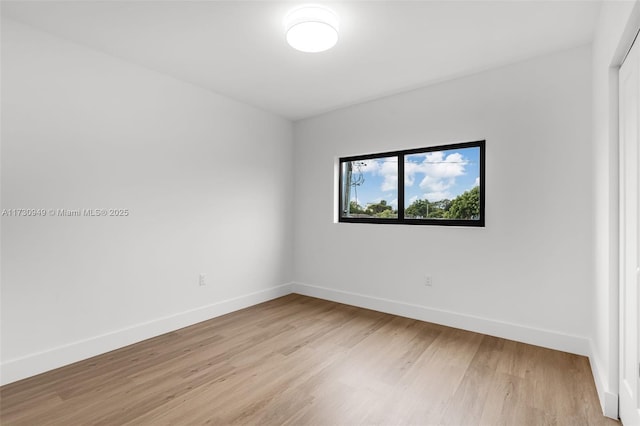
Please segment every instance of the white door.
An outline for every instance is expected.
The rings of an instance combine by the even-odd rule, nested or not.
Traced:
[[[625,426],[640,425],[640,395],[639,322],[638,309],[640,305],[639,279],[640,253],[639,248],[640,237],[639,194],[640,186],[638,169],[640,164],[640,41],[636,41],[620,70],[619,79],[620,147],[620,318],[621,347],[620,354],[620,418]]]

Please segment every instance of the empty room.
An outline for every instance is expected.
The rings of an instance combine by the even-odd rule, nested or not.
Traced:
[[[0,424],[5,425],[616,425],[640,425],[640,100],[640,0],[236,1],[177,0],[1,1],[0,124],[1,207],[0,344]]]

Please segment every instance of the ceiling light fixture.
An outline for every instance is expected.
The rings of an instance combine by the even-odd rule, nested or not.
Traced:
[[[325,7],[317,5],[309,5],[297,8],[288,13],[285,17],[284,21],[286,32],[286,39],[289,45],[299,51],[312,53],[321,52],[330,49],[337,43],[338,37],[338,17],[333,11]]]

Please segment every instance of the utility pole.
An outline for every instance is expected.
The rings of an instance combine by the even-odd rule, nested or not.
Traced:
[[[350,196],[352,177],[352,162],[346,162],[346,170],[343,191],[344,196],[343,203],[343,210],[346,216],[350,216]]]

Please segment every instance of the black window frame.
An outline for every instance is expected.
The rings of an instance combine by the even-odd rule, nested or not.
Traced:
[[[470,142],[456,143],[411,149],[344,157],[339,158],[338,185],[339,183],[338,221],[342,223],[364,223],[387,224],[422,225],[480,227],[485,227],[485,162],[486,140],[481,140]],[[480,214],[478,220],[460,219],[425,219],[405,218],[405,188],[404,157],[408,155],[451,150],[464,148],[479,148],[479,181]],[[343,217],[344,200],[343,175],[343,163],[348,162],[384,158],[397,157],[398,163],[397,195],[398,203],[398,218],[377,218]]]

